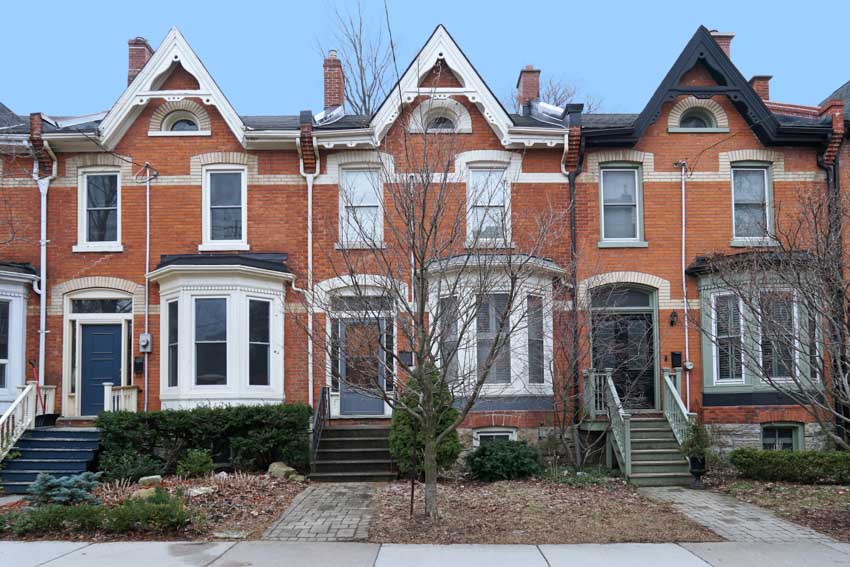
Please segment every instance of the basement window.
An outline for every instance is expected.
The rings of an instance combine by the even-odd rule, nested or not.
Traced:
[[[770,425],[765,425],[762,430],[762,448],[765,450],[779,450],[792,451],[800,449],[800,427],[797,425],[782,425],[772,424]]]
[[[490,428],[473,431],[473,447],[477,448],[483,445],[500,442],[515,441],[517,440],[517,431],[513,428]]]

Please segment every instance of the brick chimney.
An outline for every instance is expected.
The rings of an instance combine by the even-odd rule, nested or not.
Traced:
[[[43,117],[41,113],[36,112],[29,115],[29,140],[38,164],[38,174],[39,178],[48,177],[52,171],[52,160],[44,147],[43,134]]]
[[[521,107],[527,104],[532,100],[536,100],[540,98],[540,70],[533,67],[533,65],[526,65],[520,72],[516,86],[517,90],[517,99]]]
[[[324,60],[323,68],[324,72],[324,109],[328,110],[344,105],[344,88],[345,80],[341,61],[337,56],[336,50],[330,50]]]
[[[128,40],[128,85],[130,85],[154,53],[154,51],[146,39],[142,37],[136,37]]]
[[[719,32],[713,29],[710,33],[716,42],[731,60],[731,43],[735,35],[734,33],[729,33]]]
[[[773,76],[765,75],[755,75],[749,81],[749,83],[753,88],[762,100],[766,101],[770,100],[769,95],[769,83]]]

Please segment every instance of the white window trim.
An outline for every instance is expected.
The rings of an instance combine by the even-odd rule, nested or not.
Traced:
[[[758,246],[768,246],[777,244],[769,235],[774,231],[773,194],[773,186],[771,173],[769,164],[760,165],[732,164],[730,173],[732,216],[732,239],[729,245],[735,247]],[[736,235],[735,214],[735,209],[736,205],[735,196],[735,184],[734,182],[735,172],[739,170],[762,171],[765,181],[765,208],[766,228],[768,235],[760,237],[740,237]]]
[[[599,188],[600,226],[599,233],[600,239],[598,244],[599,248],[622,247],[647,247],[644,235],[642,167],[638,166],[620,165],[601,165],[599,173]],[[605,236],[605,207],[603,186],[604,182],[604,173],[609,172],[630,172],[635,176],[636,204],[636,236],[628,238],[610,238]]]
[[[792,327],[794,331],[794,336],[793,369],[799,371],[800,365],[801,343],[800,345],[801,333],[798,311],[799,303],[798,293],[794,290],[780,287],[775,288],[770,288],[760,291],[759,294],[768,293],[786,293],[791,294],[793,303],[792,308]],[[755,317],[758,330],[757,335],[757,339],[758,359],[762,370],[759,374],[761,384],[769,384],[772,382],[780,384],[794,383],[793,376],[773,377],[768,381],[764,375],[765,365],[762,343],[763,336],[762,313],[758,312]],[[759,297],[759,305],[761,302],[761,297]]]
[[[376,249],[385,247],[384,238],[384,182],[379,164],[347,164],[339,169],[338,189],[339,193],[338,204],[338,239],[334,249]],[[377,226],[378,232],[374,242],[359,240],[347,240],[344,229],[347,221],[347,199],[344,194],[345,180],[346,173],[353,171],[371,171],[376,172],[380,183],[380,190],[377,196],[378,217],[380,221]]]
[[[160,130],[150,130],[147,135],[154,137],[179,137],[202,136],[211,136],[211,130],[200,130],[201,121],[193,113],[186,110],[174,110],[163,119]],[[171,128],[175,122],[182,119],[188,119],[193,121],[197,125],[199,129],[195,131],[172,131]]]
[[[246,166],[233,164],[214,164],[205,166],[202,170],[202,243],[198,247],[198,251],[242,251],[251,250],[248,241],[248,174]],[[210,177],[211,173],[226,173],[228,172],[239,172],[241,176],[241,204],[242,238],[238,240],[211,240],[211,221],[210,198],[211,188]]]
[[[182,326],[185,324],[181,319],[179,298],[173,298],[169,300],[161,302],[161,319],[163,320],[162,345],[163,358],[165,359],[164,370],[161,376],[161,388],[171,391],[177,391],[181,384],[180,375],[180,363],[181,353],[185,355],[181,348],[180,335]],[[169,332],[170,320],[170,304],[177,304],[177,318],[178,322],[177,333],[177,378],[175,387],[169,384],[170,376],[170,355],[171,357]]]
[[[466,204],[467,208],[466,221],[466,248],[494,248],[501,249],[514,247],[512,240],[512,212],[511,203],[512,185],[508,177],[511,168],[509,163],[499,162],[472,162],[466,164],[465,185],[469,189],[472,173],[483,170],[502,170],[502,182],[504,186],[505,200],[503,204],[504,210],[504,238],[489,239],[485,238],[476,238],[473,232],[472,224],[470,222],[472,208],[477,205],[473,200],[474,195],[470,195],[470,191],[466,190]],[[492,204],[493,208],[499,204]]]
[[[5,388],[0,388],[0,412],[3,408],[3,402],[10,403],[16,399],[18,394],[18,386],[24,385],[27,379],[26,356],[26,335],[28,290],[32,280],[28,279],[24,280],[2,279],[0,283],[0,300],[9,301],[8,342],[8,359],[6,367],[6,383]]]
[[[77,225],[78,231],[77,244],[72,247],[72,252],[123,252],[122,237],[122,183],[120,170],[114,167],[87,167],[78,170],[78,206]],[[117,178],[117,214],[116,233],[117,241],[89,242],[87,238],[87,176],[92,175],[103,175],[105,174],[114,174]]]
[[[480,447],[480,435],[508,435],[510,441],[517,441],[517,428],[499,427],[494,427],[492,428],[485,428],[475,429],[473,432],[473,448],[477,448]]]
[[[713,384],[716,386],[732,386],[745,384],[747,376],[747,365],[744,358],[745,340],[745,324],[743,302],[740,297],[729,291],[717,291],[711,295],[711,306],[712,352],[713,374]],[[719,380],[719,346],[717,343],[717,316],[716,303],[718,298],[729,295],[736,296],[739,315],[742,355],[741,380]]]
[[[232,310],[232,303],[229,295],[213,294],[209,295],[196,295],[191,297],[191,348],[192,374],[190,375],[192,388],[201,389],[227,389],[239,369],[234,367],[234,362],[231,350],[231,343],[236,341],[241,334],[234,334]],[[197,306],[198,300],[217,299],[225,301],[225,312],[226,316],[225,327],[225,341],[227,358],[225,372],[225,384],[211,384],[203,385],[197,383],[197,331],[196,327],[197,317]],[[178,385],[180,383],[178,371]],[[247,302],[245,306],[247,312]]]
[[[246,360],[245,371],[247,376],[245,387],[251,390],[270,390],[272,385],[273,367],[272,369],[274,344],[273,341],[274,331],[273,327],[274,323],[274,301],[270,298],[251,294],[247,294],[245,298],[245,306],[246,314],[244,323],[245,335],[247,343],[246,347]],[[253,300],[267,304],[269,319],[269,332],[268,343],[251,342],[250,337],[250,304]],[[254,385],[250,384],[250,346],[253,344],[268,344],[268,384],[258,385]]]

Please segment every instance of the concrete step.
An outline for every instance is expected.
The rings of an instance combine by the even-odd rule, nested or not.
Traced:
[[[11,471],[14,470],[37,470],[51,473],[55,470],[62,470],[73,471],[76,473],[87,471],[88,460],[80,459],[54,459],[50,460],[44,459],[30,459],[16,458],[4,461],[3,470]]]
[[[355,448],[333,449],[324,449],[320,447],[317,453],[317,460],[325,461],[334,460],[356,460],[363,459],[370,460],[391,459],[390,451],[386,448]]]
[[[633,473],[629,479],[630,482],[638,486],[689,486],[693,477],[688,473]]]
[[[96,450],[99,445],[99,440],[95,438],[93,439],[81,437],[37,437],[33,438],[27,437],[23,437],[17,441],[16,447],[21,448],[58,448],[77,449]]]
[[[325,428],[322,432],[322,439],[376,438],[388,438],[390,433],[390,428],[383,426],[336,426]]]
[[[389,459],[381,459],[379,460],[317,460],[314,464],[314,469],[316,473],[347,473],[380,472],[390,474],[394,474],[393,461]]]
[[[367,449],[371,448],[378,449],[388,449],[388,439],[385,437],[376,437],[372,436],[366,437],[356,437],[346,438],[330,437],[326,438],[323,432],[319,445],[319,450],[334,449]]]
[[[397,473],[375,472],[355,473],[312,473],[309,477],[311,481],[318,482],[390,482],[397,478]]]

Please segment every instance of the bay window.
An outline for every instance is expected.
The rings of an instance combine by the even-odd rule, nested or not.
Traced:
[[[743,353],[740,298],[733,294],[722,294],[714,297],[714,319],[716,382],[743,382]]]
[[[168,327],[167,342],[168,372],[167,381],[168,387],[177,387],[178,381],[179,341],[178,343],[179,329],[179,305],[178,301],[172,301],[168,303]]]
[[[544,344],[544,317],[543,300],[540,296],[532,295],[527,296],[527,317],[528,323],[527,327],[528,341],[528,371],[529,375],[528,380],[530,384],[540,384],[544,383],[545,367]]]
[[[770,291],[762,293],[760,305],[762,313],[760,319],[761,343],[760,341],[762,369],[765,377],[771,380],[791,380],[795,375],[796,350],[798,339],[796,316],[796,304],[792,292]]]
[[[269,386],[270,354],[270,301],[251,299],[249,303],[249,384],[253,386]]]
[[[5,389],[9,380],[7,376],[9,361],[9,310],[10,306],[9,301],[0,301],[0,389]]]
[[[479,376],[484,372],[491,353],[497,343],[501,344],[495,357],[492,361],[486,381],[490,384],[509,384],[511,380],[510,324],[507,313],[509,298],[509,294],[491,294],[478,297],[477,325],[477,354]]]
[[[195,375],[196,385],[227,385],[227,300],[223,298],[204,298],[195,300]]]

